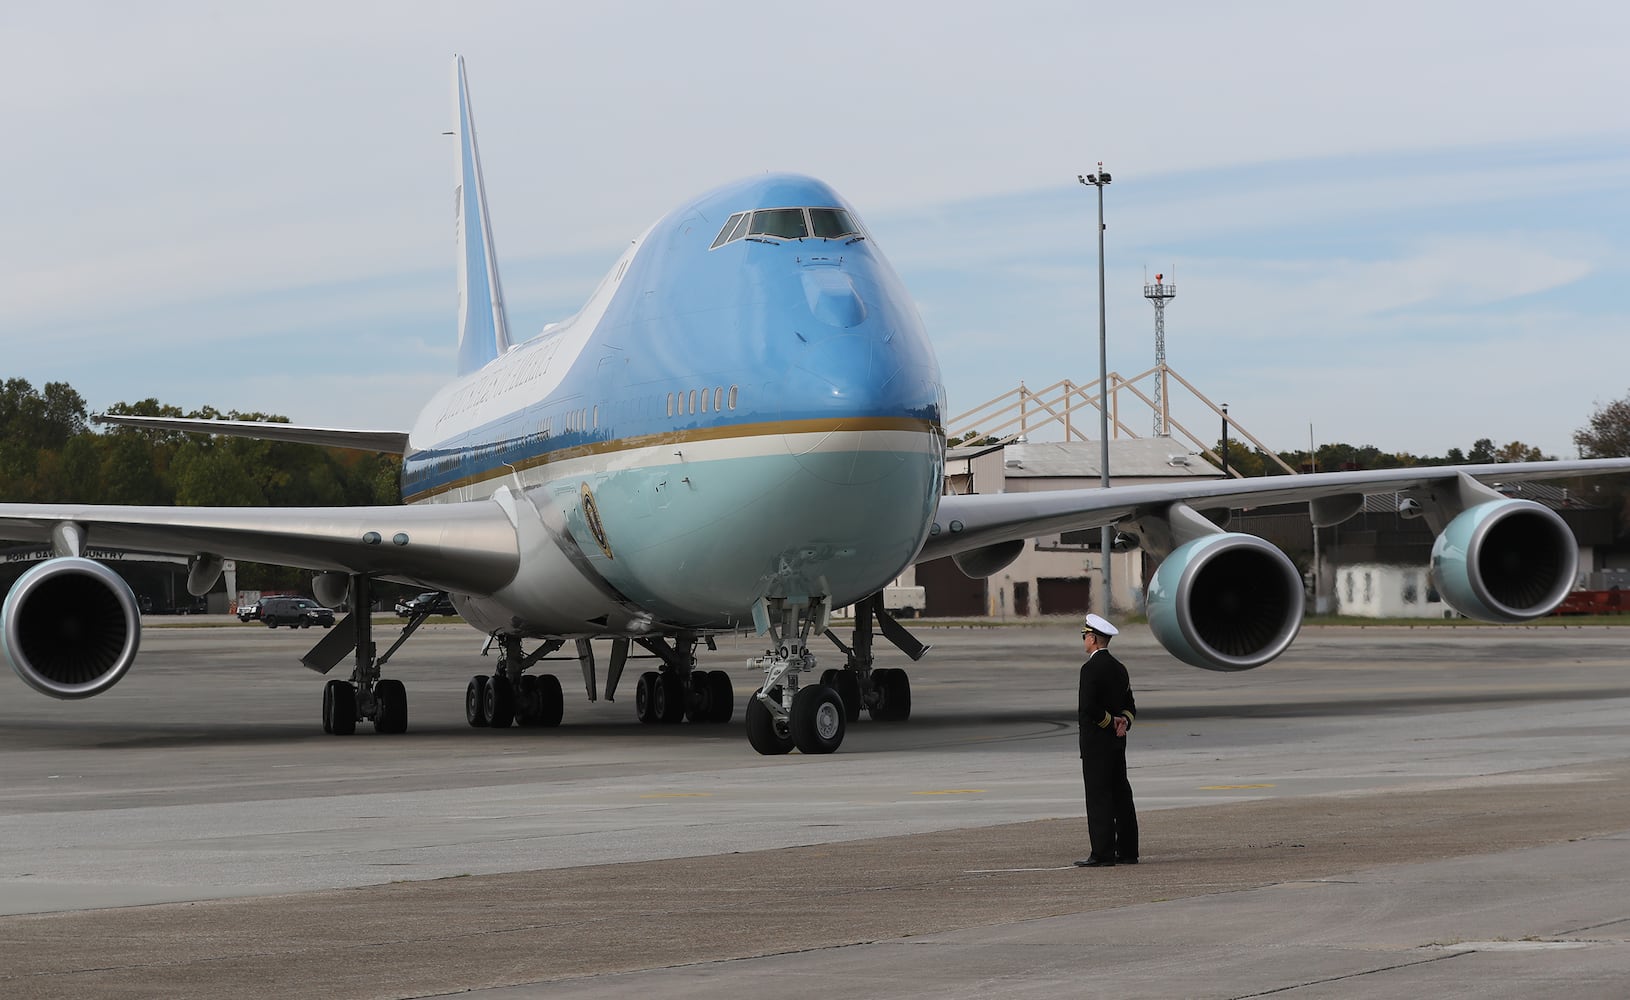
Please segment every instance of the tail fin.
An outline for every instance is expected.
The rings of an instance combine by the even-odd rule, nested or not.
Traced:
[[[510,348],[507,319],[491,231],[463,59],[455,55],[454,78],[458,143],[455,233],[458,252],[459,317],[458,322],[458,375],[474,372]]]

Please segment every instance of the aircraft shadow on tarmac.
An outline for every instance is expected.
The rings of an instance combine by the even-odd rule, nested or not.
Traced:
[[[174,721],[87,720],[73,725],[54,719],[0,719],[0,749],[153,749],[207,746],[264,746],[330,739],[311,721],[237,719]],[[1630,687],[1501,691],[1473,689],[1360,699],[1333,699],[1263,702],[1238,700],[1201,702],[1186,694],[1184,703],[1162,705],[1157,693],[1143,698],[1142,722],[1253,719],[1342,718],[1416,710],[1472,708],[1527,702],[1590,701],[1630,697]],[[922,704],[908,723],[860,721],[851,725],[852,735],[862,738],[846,747],[844,753],[935,747],[988,746],[991,742],[1044,738],[1075,729],[1074,707],[1054,704],[1009,709],[966,711],[940,710]],[[636,720],[572,722],[570,712],[558,728],[477,729],[447,718],[411,722],[406,734],[386,736],[362,730],[353,739],[363,742],[444,739],[497,742],[542,748],[562,738],[602,739],[628,745],[672,746],[742,737],[740,716],[729,724],[640,725]],[[949,739],[952,731],[993,730]],[[917,734],[933,737],[925,744],[913,737]]]

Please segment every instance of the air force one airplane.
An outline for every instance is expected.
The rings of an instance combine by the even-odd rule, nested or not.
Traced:
[[[604,694],[611,699],[634,647],[658,666],[638,677],[636,711],[644,722],[728,722],[735,706],[727,674],[693,669],[696,646],[724,632],[766,635],[762,684],[745,705],[748,741],[761,754],[834,752],[863,708],[878,721],[908,718],[912,700],[905,670],[873,666],[877,633],[917,661],[927,650],[885,612],[878,593],[912,563],[948,556],[970,577],[996,574],[1037,534],[1107,525],[1163,560],[1146,590],[1151,630],[1170,653],[1197,668],[1250,670],[1279,656],[1296,637],[1303,614],[1303,581],[1288,556],[1262,539],[1220,528],[1218,514],[1240,506],[1307,501],[1316,524],[1333,525],[1357,513],[1366,494],[1394,493],[1438,532],[1431,572],[1446,602],[1466,616],[1500,623],[1532,619],[1554,610],[1576,581],[1577,544],[1560,516],[1538,503],[1505,497],[1488,484],[1630,470],[1630,459],[1405,469],[1023,494],[943,496],[945,394],[935,356],[913,303],[851,206],[823,182],[794,174],[753,177],[710,192],[669,213],[629,245],[579,313],[522,342],[512,340],[499,279],[463,63],[456,58],[458,310],[457,378],[431,400],[408,433],[169,418],[102,417],[108,423],[396,452],[404,455],[401,507],[221,508],[0,504],[0,537],[50,542],[57,554],[20,577],[0,610],[0,644],[25,683],[57,699],[87,698],[111,688],[136,662],[141,627],[135,599],[121,577],[84,555],[89,544],[189,555],[191,593],[210,591],[230,558],[314,569],[319,600],[367,610],[376,578],[446,592],[464,618],[499,647],[496,670],[470,679],[465,710],[471,726],[557,726],[564,697],[557,677],[528,670],[572,642],[589,700],[598,697],[594,641],[610,641]],[[349,735],[364,718],[382,733],[407,729],[406,688],[382,669],[424,619],[414,616],[382,655],[373,640],[369,614],[354,612],[301,660],[323,674],[351,657],[351,676],[326,682],[322,712],[324,731]],[[826,635],[843,664],[820,672],[812,642]],[[829,628],[832,609],[856,607],[848,643]]]

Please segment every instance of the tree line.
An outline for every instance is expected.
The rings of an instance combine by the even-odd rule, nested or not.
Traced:
[[[66,382],[51,382],[38,389],[25,379],[11,378],[0,384],[0,502],[234,506],[350,506],[400,503],[401,459],[397,456],[296,444],[180,432],[111,427],[104,430],[92,427],[84,398]],[[151,398],[109,406],[109,414],[289,422],[287,417],[256,412],[222,411],[209,407],[189,412]],[[246,590],[298,586],[304,578],[298,571],[239,563],[239,582]]]

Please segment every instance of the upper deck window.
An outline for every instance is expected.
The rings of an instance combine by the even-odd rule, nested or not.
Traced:
[[[814,238],[827,240],[863,238],[864,235],[850,214],[844,209],[827,207],[811,208],[769,208],[733,214],[727,219],[710,247],[716,248],[745,237],[756,237],[782,240]]]

